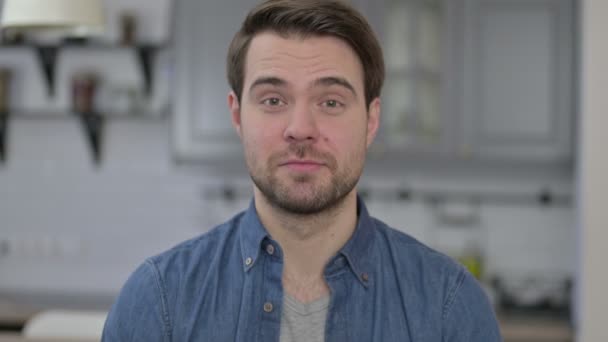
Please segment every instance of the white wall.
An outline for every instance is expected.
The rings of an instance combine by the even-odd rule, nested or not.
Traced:
[[[129,273],[146,256],[159,252],[184,239],[206,230],[209,224],[204,217],[201,189],[205,176],[177,172],[171,162],[168,120],[110,120],[106,128],[103,162],[99,167],[94,166],[79,123],[75,118],[66,117],[61,119],[11,119],[9,159],[0,169],[0,241],[9,242],[9,253],[0,257],[0,289],[7,291],[20,290],[74,292],[115,292]]]
[[[578,319],[579,328],[577,340],[583,342],[601,342],[608,341],[608,331],[606,327],[606,309],[608,305],[608,274],[606,265],[608,240],[608,212],[606,204],[606,196],[608,189],[608,155],[605,150],[608,145],[608,136],[606,132],[608,125],[608,98],[606,90],[608,83],[608,41],[605,36],[608,31],[608,3],[604,0],[583,0],[582,5],[582,51],[581,134],[580,157],[578,171],[579,186],[580,262],[582,269],[580,273],[580,313]]]

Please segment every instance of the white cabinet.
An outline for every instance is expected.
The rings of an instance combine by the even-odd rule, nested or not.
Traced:
[[[482,159],[497,159],[513,161],[566,161],[571,158],[574,115],[573,96],[575,88],[573,75],[574,63],[573,21],[575,10],[571,0],[469,0],[464,15],[464,28],[461,105],[462,114],[461,123],[463,137],[460,152]]]
[[[176,34],[175,57],[176,64],[174,122],[174,147],[178,161],[214,161],[220,159],[235,159],[240,157],[241,149],[238,137],[231,126],[230,115],[227,104],[227,97],[229,90],[226,75],[226,58],[229,44],[249,10],[257,4],[257,0],[224,0],[220,1],[178,0],[176,4]]]
[[[450,107],[448,101],[449,84],[453,78],[450,65],[452,52],[449,44],[453,18],[451,8],[458,5],[453,1],[437,0],[384,0],[379,3],[368,1],[359,1],[358,6],[370,20],[381,41],[384,51],[386,66],[386,78],[382,100],[383,105],[381,130],[375,146],[382,151],[390,151],[404,158],[409,155],[447,153],[452,143],[453,137],[454,117],[445,109]]]
[[[360,0],[359,7],[368,12],[383,43],[387,68],[387,77],[383,97],[383,129],[379,137],[380,145],[406,159],[423,154],[441,158],[488,161],[521,162],[563,162],[572,159],[574,108],[574,3],[570,0],[383,0],[381,14],[366,1]]]
[[[382,39],[384,47],[387,75],[384,102],[384,142],[393,148],[416,149],[439,144],[445,135],[446,124],[441,102],[443,90],[445,69],[443,65],[445,6],[443,1],[409,1],[392,0],[386,1],[385,12],[386,18]]]

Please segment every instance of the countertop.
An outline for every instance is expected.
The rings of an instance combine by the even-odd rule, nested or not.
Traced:
[[[501,333],[505,342],[570,342],[574,341],[574,333],[568,321],[562,318],[539,317],[519,316],[503,316],[499,315]]]

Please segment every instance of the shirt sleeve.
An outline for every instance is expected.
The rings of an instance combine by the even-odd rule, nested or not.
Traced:
[[[128,341],[165,342],[170,341],[170,325],[166,307],[166,301],[163,291],[162,280],[158,271],[152,261],[148,260],[137,269],[127,280],[109,313],[103,331],[102,342]]]
[[[499,328],[495,314],[484,291],[476,280],[467,272],[463,270],[455,289],[444,307],[443,322],[443,342],[498,342],[502,341]]]

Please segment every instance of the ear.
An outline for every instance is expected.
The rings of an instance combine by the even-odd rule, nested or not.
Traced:
[[[381,101],[379,97],[376,97],[370,104],[368,110],[367,135],[367,148],[371,145],[375,138],[378,130],[379,129],[381,108]]]
[[[231,114],[231,121],[234,128],[239,136],[242,137],[241,130],[241,115],[239,99],[238,98],[234,91],[230,91],[228,95],[228,104]]]

